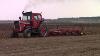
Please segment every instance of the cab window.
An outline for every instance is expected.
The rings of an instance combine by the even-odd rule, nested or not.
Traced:
[[[38,16],[34,16],[35,19],[38,20]]]
[[[27,16],[23,16],[22,19],[23,20],[27,20]]]
[[[39,15],[37,15],[33,17],[37,20],[40,20],[41,18],[41,16]]]
[[[31,19],[29,15],[28,18],[29,21]]]
[[[41,17],[42,16],[38,15],[38,18],[41,19]]]
[[[23,15],[22,20],[31,20],[31,17],[29,16],[24,16]]]

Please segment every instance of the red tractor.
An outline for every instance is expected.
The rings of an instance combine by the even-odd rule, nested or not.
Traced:
[[[14,25],[13,32],[12,36],[14,37],[18,37],[20,33],[22,33],[24,37],[31,37],[32,35],[36,35],[37,34],[44,37],[45,36],[47,35],[47,28],[45,22],[44,24],[44,19],[42,17],[41,13],[38,13],[26,12],[23,11],[22,14],[23,15],[21,19],[21,17],[18,18],[21,20],[17,21],[14,21]]]

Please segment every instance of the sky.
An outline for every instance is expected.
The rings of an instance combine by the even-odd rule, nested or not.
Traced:
[[[55,19],[65,17],[85,17],[96,16],[100,16],[100,0],[0,0],[0,20],[18,20],[18,17],[21,16],[22,16],[22,11],[27,11],[25,12],[30,11],[37,13],[41,13],[42,12],[43,17],[46,19]]]

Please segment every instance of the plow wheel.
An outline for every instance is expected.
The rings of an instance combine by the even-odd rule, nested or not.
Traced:
[[[48,34],[47,26],[44,24],[43,23],[40,27],[40,36],[42,37],[46,37]]]

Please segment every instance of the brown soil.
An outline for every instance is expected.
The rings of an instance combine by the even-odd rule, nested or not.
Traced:
[[[100,37],[99,32],[100,30],[99,30],[100,28],[97,28],[100,26],[96,27],[85,27],[85,31],[95,33],[95,32],[99,33],[96,35],[94,34],[92,35],[93,34],[82,36],[59,36],[43,37],[45,38],[40,37],[26,38],[10,38],[11,30],[11,29],[9,25],[0,25],[1,26],[0,29],[0,56],[100,56]]]
[[[0,56],[100,56],[100,35],[90,35],[86,36],[62,36],[48,37],[42,38],[36,37],[38,38],[34,37],[36,38],[13,38],[1,39],[0,42]]]

